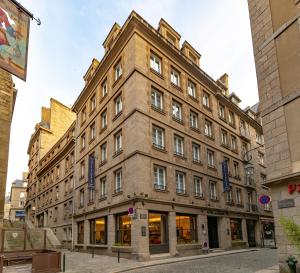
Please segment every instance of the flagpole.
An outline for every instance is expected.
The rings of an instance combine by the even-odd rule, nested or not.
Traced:
[[[39,18],[35,18],[33,14],[30,12],[23,6],[18,2],[15,0],[9,0],[12,2],[21,10],[29,16],[29,17],[37,22],[37,25],[41,25],[41,20]]]

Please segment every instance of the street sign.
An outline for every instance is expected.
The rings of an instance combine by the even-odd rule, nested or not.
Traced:
[[[259,202],[264,205],[265,204],[266,204],[270,203],[271,199],[268,195],[261,195],[259,198]]]

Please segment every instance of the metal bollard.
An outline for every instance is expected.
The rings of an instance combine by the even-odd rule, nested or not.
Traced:
[[[62,271],[63,272],[65,272],[65,259],[66,261],[65,252],[63,255]]]
[[[118,248],[118,263],[120,263],[120,250]]]

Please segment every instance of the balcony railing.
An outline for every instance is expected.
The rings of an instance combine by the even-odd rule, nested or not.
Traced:
[[[165,191],[166,189],[166,185],[162,184],[154,184],[154,188],[157,190],[161,190]]]
[[[246,207],[248,212],[258,212],[258,205],[255,204],[247,203],[247,206]]]

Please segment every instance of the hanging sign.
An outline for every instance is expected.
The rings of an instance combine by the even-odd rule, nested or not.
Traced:
[[[227,160],[225,160],[222,162],[222,166],[223,182],[223,188],[224,192],[226,192],[230,191],[230,187],[229,178],[228,169]]]
[[[26,79],[27,64],[28,42],[30,23],[30,19],[29,15],[25,13],[22,9],[17,6],[14,1],[8,0],[0,0],[0,68],[1,68],[25,81]]]

